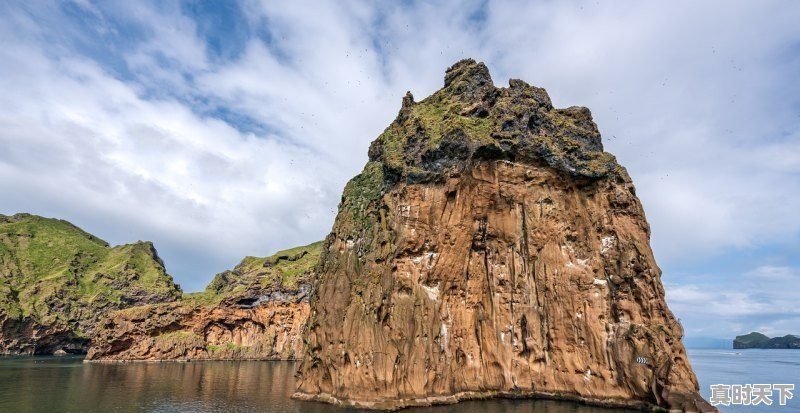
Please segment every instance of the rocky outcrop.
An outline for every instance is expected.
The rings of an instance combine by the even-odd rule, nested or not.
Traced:
[[[318,262],[322,243],[314,244],[280,252],[270,257],[246,257],[236,268],[216,275],[204,293],[189,295],[179,302],[133,308],[112,313],[102,322],[86,360],[91,361],[226,360],[288,360],[301,358],[304,350],[301,334],[309,313],[308,301],[314,266]]]
[[[287,360],[299,358],[302,354],[303,346],[300,333],[309,311],[308,301],[272,301],[251,307],[243,307],[229,301],[212,307],[188,300],[174,303],[134,308],[113,313],[102,325],[85,360],[115,361],[206,360]]]
[[[702,411],[715,410],[698,395],[698,384],[681,342],[683,330],[665,303],[660,273],[649,245],[650,230],[630,177],[611,155],[603,151],[600,135],[587,108],[554,109],[545,91],[514,79],[508,88],[495,88],[484,64],[466,59],[447,70],[444,88],[419,103],[408,93],[397,118],[371,146],[365,170],[346,185],[333,230],[324,245],[306,333],[307,351],[299,371],[297,398],[365,408],[390,409],[496,396],[535,396],[576,400],[598,405]]]
[[[109,311],[140,305],[173,301],[180,297],[181,291],[168,274],[152,243],[146,242],[111,247],[105,242],[65,221],[40,217],[28,214],[18,214],[13,216],[0,216],[0,354],[51,354],[55,352],[83,353],[87,351],[97,323]]]

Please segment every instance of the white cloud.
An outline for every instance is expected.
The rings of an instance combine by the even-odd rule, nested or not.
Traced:
[[[0,69],[5,97],[0,122],[2,192],[15,195],[2,204],[5,213],[21,210],[68,218],[103,237],[111,234],[113,242],[128,242],[139,238],[155,240],[157,245],[175,245],[171,249],[192,252],[174,257],[166,255],[169,269],[178,260],[196,260],[211,267],[187,266],[191,273],[177,274],[187,288],[202,288],[212,273],[230,266],[246,254],[262,255],[291,243],[310,242],[321,238],[329,228],[340,185],[330,163],[312,151],[274,139],[243,134],[220,120],[199,117],[184,105],[173,100],[148,100],[139,96],[135,87],[112,77],[91,60],[68,54],[52,60],[34,44],[11,45],[0,52],[6,64]]]
[[[745,273],[745,275],[756,279],[779,280],[796,280],[800,281],[800,269],[784,266],[763,265]]]
[[[764,265],[739,273],[730,273],[722,277],[709,274],[699,274],[695,277],[697,284],[667,284],[667,299],[671,309],[680,317],[688,336],[729,338],[752,331],[757,331],[770,335],[798,334],[800,324],[800,310],[797,306],[797,292],[800,288],[800,268],[785,266]]]
[[[441,86],[444,69],[463,56],[486,61],[498,86],[512,76],[546,88],[557,106],[583,105],[592,109],[607,147],[632,174],[652,227],[654,251],[662,267],[712,262],[715,256],[777,245],[800,246],[800,115],[800,84],[795,78],[800,65],[800,28],[794,20],[799,7],[788,3],[696,2],[591,4],[562,2],[520,4],[512,1],[490,2],[481,13],[479,1],[456,4],[403,3],[377,6],[358,2],[246,2],[242,4],[250,37],[241,39],[242,52],[229,60],[209,58],[209,47],[197,32],[199,26],[177,6],[136,2],[105,5],[81,2],[84,22],[67,15],[64,3],[23,9],[3,4],[0,31],[0,184],[2,213],[25,211],[66,218],[114,242],[153,239],[178,280],[189,290],[202,288],[212,274],[231,266],[244,254],[262,255],[286,246],[322,238],[329,231],[343,184],[363,166],[368,145],[396,115],[402,95],[410,89],[419,100]],[[727,315],[725,328],[757,324],[754,318],[760,312],[770,313],[770,325],[800,330],[800,323],[774,284],[758,283],[755,291],[706,289],[702,276],[721,282],[726,275],[715,273],[683,277],[678,285],[669,270],[663,275],[676,313],[688,320],[687,331],[709,328],[702,320],[688,321],[693,311]],[[786,275],[788,255],[758,262],[757,251],[748,268],[762,267],[739,279],[760,280]],[[255,123],[256,127],[226,121],[221,109]]]

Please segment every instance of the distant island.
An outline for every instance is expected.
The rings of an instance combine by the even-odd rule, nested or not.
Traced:
[[[766,349],[800,349],[800,337],[793,335],[786,335],[782,337],[777,337],[771,338],[763,334],[756,332],[752,332],[748,334],[737,336],[733,341],[733,349],[747,349],[751,348]]]

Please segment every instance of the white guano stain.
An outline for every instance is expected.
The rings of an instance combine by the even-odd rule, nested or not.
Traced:
[[[448,327],[447,322],[443,322],[441,325],[440,334],[441,338],[440,342],[442,351],[445,351],[447,347],[449,338],[448,335]]]
[[[616,238],[613,234],[605,237],[604,236],[601,240],[601,253],[605,253],[609,251],[614,245]]]
[[[412,263],[419,264],[425,263],[427,268],[432,268],[438,255],[437,253],[433,252],[428,252],[411,258]]]
[[[440,300],[439,299],[439,285],[438,283],[434,286],[428,286],[423,284],[421,285],[423,289],[431,300],[436,301]]]

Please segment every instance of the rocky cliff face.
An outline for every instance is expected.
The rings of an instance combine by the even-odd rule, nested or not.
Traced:
[[[466,59],[447,70],[444,88],[419,103],[408,93],[397,118],[369,148],[370,159],[363,172],[346,185],[334,227],[325,244],[313,297],[297,398],[370,408],[389,409],[491,396],[539,396],[579,400],[598,405],[709,411],[715,410],[698,395],[698,384],[681,341],[682,328],[666,305],[659,271],[649,245],[649,228],[629,175],[602,147],[600,135],[587,108],[555,109],[545,91],[514,79],[508,88],[495,88],[485,65]]]
[[[238,359],[280,360],[299,359],[304,349],[301,334],[309,313],[308,299],[314,266],[318,263],[322,242],[281,252],[265,258],[247,257],[234,269],[217,275],[204,293],[189,295],[178,302],[133,308],[112,313],[102,322],[86,360],[97,361],[164,360],[217,360]]]
[[[150,361],[175,360],[287,360],[300,358],[303,347],[300,333],[308,315],[309,303],[298,296],[293,300],[279,300],[266,302],[254,307],[245,307],[229,302],[211,306],[189,300],[166,304],[132,308],[112,313],[101,326],[100,332],[96,337],[86,359],[92,361],[124,361],[143,360]]]
[[[100,318],[109,311],[139,305],[172,301],[180,297],[181,291],[166,271],[152,243],[146,242],[111,247],[105,242],[65,221],[45,218],[27,214],[18,214],[13,216],[0,216],[0,354],[50,354],[60,350],[77,353],[86,352]]]

